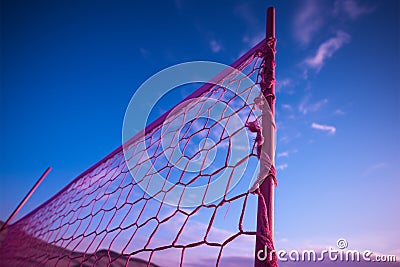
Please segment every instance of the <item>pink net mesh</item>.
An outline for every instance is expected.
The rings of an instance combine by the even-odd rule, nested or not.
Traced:
[[[257,120],[252,112],[253,92],[255,86],[243,87],[243,77],[231,73],[222,78],[220,85],[205,85],[198,90],[199,100],[183,113],[170,113],[167,120],[146,130],[143,146],[133,138],[127,146],[119,148],[74,180],[61,191],[39,207],[9,227],[2,233],[1,266],[250,266],[254,264],[257,208],[257,195],[250,194],[248,190],[258,166],[256,134],[247,130],[246,123]],[[266,44],[262,41],[232,65],[241,71],[256,84],[260,84],[263,60],[261,52]],[[243,147],[242,157],[230,163],[232,140],[242,132],[246,132],[250,148]],[[150,186],[155,175],[161,175],[170,184],[161,184],[158,191],[148,194],[145,186]],[[210,199],[210,187],[218,178],[225,189],[221,198]],[[229,134],[224,130],[231,116],[239,116],[244,123],[236,126],[235,131]],[[219,119],[209,119],[208,114],[218,107],[218,103],[228,103],[231,111],[222,109]],[[190,202],[189,187],[200,187],[202,198]],[[169,134],[175,135],[177,143],[166,147],[162,143],[162,137]],[[195,113],[194,120],[179,120],[187,112]],[[233,184],[231,177],[239,170],[242,178]],[[182,153],[173,159],[173,154],[165,151],[178,148]],[[199,171],[191,171],[193,161],[200,165]],[[233,92],[225,89],[224,85],[236,88],[244,87]],[[173,121],[180,131],[168,124]],[[212,143],[201,142],[205,139],[212,140]],[[219,148],[212,156],[210,150]],[[212,165],[206,160],[213,157]],[[182,190],[178,195],[177,186]],[[181,167],[176,167],[172,161]]]

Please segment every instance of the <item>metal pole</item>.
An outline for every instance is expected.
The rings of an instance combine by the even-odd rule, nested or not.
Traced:
[[[264,142],[261,149],[261,154],[268,155],[260,158],[260,174],[262,168],[266,168],[270,165],[271,169],[267,170],[268,175],[259,188],[258,204],[257,225],[255,260],[255,267],[273,267],[277,266],[277,261],[276,256],[270,260],[271,251],[273,248],[274,222],[274,200],[275,174],[274,170],[275,142],[274,138],[275,132],[274,116],[275,104],[275,15],[275,8],[271,7],[267,8],[266,31],[266,38],[267,46],[265,51],[264,60],[263,80],[261,84],[261,90],[268,104],[269,108],[264,108],[262,116],[262,134],[264,138]],[[262,249],[263,253],[259,253]],[[267,159],[268,164],[265,164]]]
[[[274,82],[271,85],[267,90],[266,94],[271,96],[266,99],[270,108],[272,115],[273,121],[267,120],[267,125],[262,125],[265,133],[264,135],[271,139],[265,143],[267,143],[268,155],[270,155],[271,163],[274,164],[275,152],[275,127],[274,123],[275,113],[275,66],[273,66],[273,71],[270,75]],[[272,239],[274,236],[274,218],[273,214],[274,206],[274,181],[271,179],[267,179],[266,182],[261,185],[261,192],[264,196],[267,201],[268,212],[268,216]],[[273,7],[267,8],[266,38],[275,38],[275,10]],[[273,61],[275,64],[275,57]]]
[[[0,230],[0,232],[6,229],[10,223],[25,204],[27,201],[36,190],[44,179],[52,169],[51,167],[48,167],[35,184],[30,190],[14,211],[9,217],[3,225]]]

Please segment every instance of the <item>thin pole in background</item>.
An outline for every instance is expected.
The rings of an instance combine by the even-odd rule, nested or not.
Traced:
[[[51,167],[48,167],[35,184],[30,190],[28,193],[13,212],[2,226],[0,230],[0,232],[7,228],[8,226],[22,208],[28,200],[36,190],[39,186],[41,183],[52,169]]]

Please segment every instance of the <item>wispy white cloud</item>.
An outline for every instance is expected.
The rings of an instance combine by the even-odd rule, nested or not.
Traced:
[[[382,169],[386,167],[387,167],[388,164],[384,162],[378,162],[380,163],[376,163],[370,166],[364,171],[364,175],[369,175],[380,169]]]
[[[294,19],[294,35],[297,40],[303,45],[308,45],[311,41],[313,36],[320,30],[324,23],[324,21],[319,3],[319,1],[313,0],[308,0],[301,4],[303,5],[299,10]]]
[[[245,2],[241,2],[233,7],[233,14],[235,15],[243,21],[245,26],[248,30],[246,31],[247,33],[243,35],[242,41],[244,45],[243,49],[240,51],[239,56],[241,56],[246,53],[248,49],[253,47],[262,40],[264,39],[265,35],[265,31],[260,29],[264,29],[263,25],[260,22],[254,14],[254,9],[253,11],[252,6]],[[256,34],[249,35],[248,32],[252,32],[256,32]]]
[[[248,44],[249,47],[253,47],[254,46],[258,43],[265,37],[265,33],[259,33],[251,37],[247,36],[247,35],[242,38],[242,42],[246,44]]]
[[[279,92],[284,92],[289,94],[293,94],[294,92],[294,91],[291,87],[295,86],[294,85],[293,82],[291,78],[285,78],[283,79],[278,79],[276,85],[276,91]]]
[[[251,6],[247,3],[246,2],[242,2],[234,7],[233,12],[235,15],[239,17],[246,23],[247,27],[251,28],[255,28],[257,27],[259,23],[258,19],[254,16],[254,12],[251,10]]]
[[[353,20],[355,20],[364,15],[372,13],[377,7],[360,4],[358,0],[336,0],[334,3],[333,8],[324,4],[324,1],[312,0],[304,0],[297,14],[295,15],[293,23],[294,37],[303,45],[308,45],[316,34],[326,25],[328,20],[331,20],[336,17],[343,18],[347,18]]]
[[[296,139],[300,138],[302,135],[302,133],[300,132],[296,132],[298,133],[288,136],[290,135],[284,135],[279,137],[278,142],[279,140],[279,143],[287,144],[291,142]]]
[[[283,170],[287,168],[288,168],[288,164],[286,162],[285,164],[281,164],[276,167],[277,170]]]
[[[216,53],[220,52],[223,48],[221,42],[217,42],[219,41],[212,39],[214,40],[211,40],[209,44],[211,49],[214,53]]]
[[[292,110],[292,106],[288,104],[283,104],[281,105],[283,109],[290,110]]]
[[[146,59],[150,57],[151,54],[150,51],[146,50],[148,49],[143,48],[139,48],[139,51],[140,53],[143,57],[144,58]]]
[[[289,156],[289,152],[287,151],[283,151],[285,152],[278,153],[277,156],[278,158],[283,157],[288,157]]]
[[[247,35],[243,36],[242,41],[245,45],[245,49],[244,47],[239,54],[239,56],[241,56],[247,52],[248,50],[249,49],[253,47],[258,43],[265,37],[265,33],[261,32],[253,36],[249,36]]]
[[[354,20],[364,15],[371,13],[375,10],[375,7],[362,5],[357,1],[355,0],[336,0],[334,4],[333,14],[336,16],[339,16],[343,14],[347,17],[353,20]]]
[[[282,86],[290,86],[292,84],[292,80],[289,78],[285,78],[283,79],[277,81],[279,82],[276,82]]]
[[[337,109],[334,111],[334,115],[345,115],[345,112],[341,109]]]
[[[335,134],[336,130],[337,129],[333,126],[320,124],[316,123],[312,123],[311,126],[314,129],[322,131],[329,132],[331,134]]]
[[[306,114],[310,112],[314,112],[318,111],[321,107],[328,103],[328,101],[327,99],[323,99],[314,103],[309,103],[309,97],[305,97],[301,102],[298,107],[298,109],[301,113]]]
[[[342,31],[338,31],[335,37],[333,37],[322,43],[317,50],[314,56],[309,57],[305,59],[305,64],[309,67],[314,69],[318,71],[322,68],[324,64],[327,59],[332,57],[334,53],[342,47],[342,46],[350,41],[351,37],[348,33]]]
[[[183,10],[183,1],[181,0],[175,0],[174,3],[175,1],[175,5],[180,14],[182,14]]]

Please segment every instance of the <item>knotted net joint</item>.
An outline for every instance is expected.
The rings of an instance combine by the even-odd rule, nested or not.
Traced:
[[[250,122],[247,122],[245,126],[250,130],[248,131],[256,133],[255,144],[256,142],[257,152],[257,158],[260,159],[262,145],[264,142],[264,137],[262,136],[261,129],[262,129],[257,120],[254,121]]]

